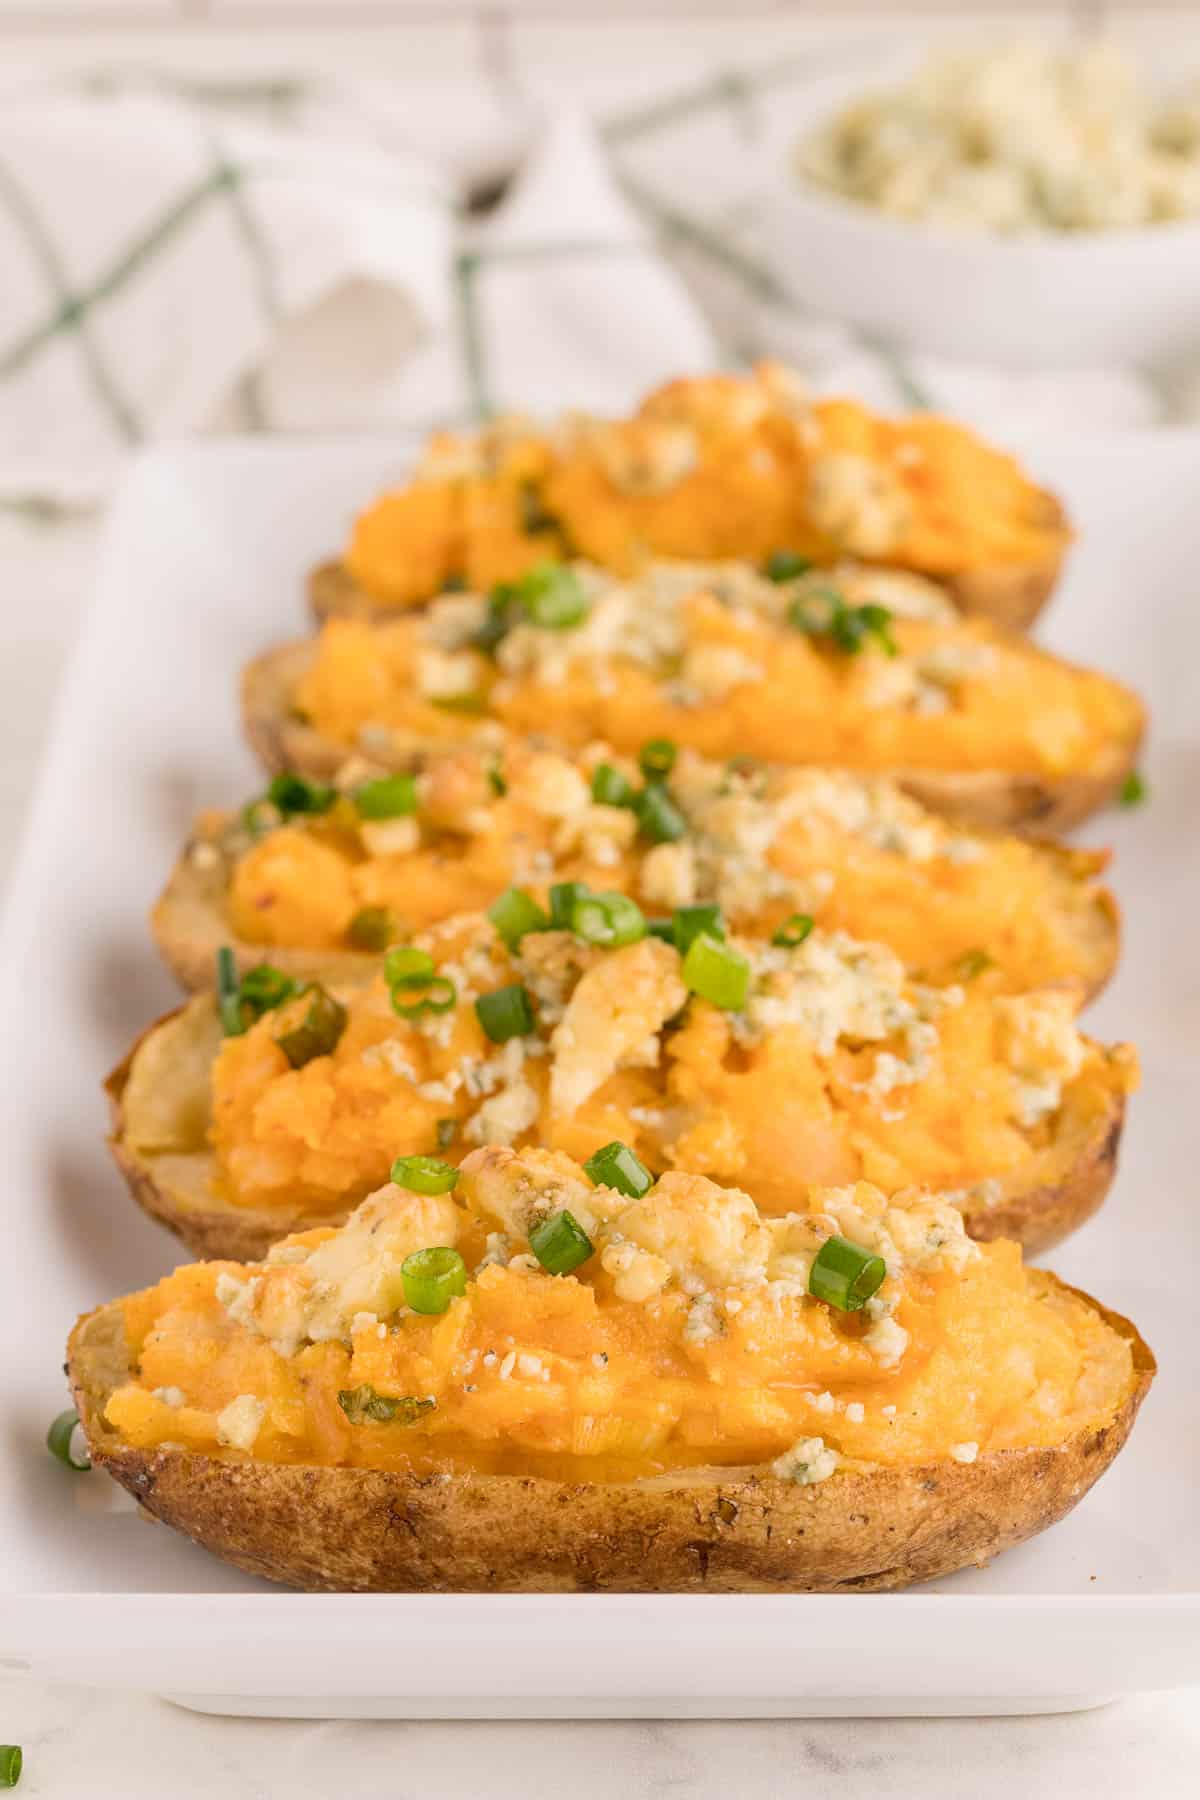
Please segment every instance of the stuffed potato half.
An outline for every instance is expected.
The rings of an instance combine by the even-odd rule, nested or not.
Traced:
[[[810,400],[794,373],[766,363],[752,375],[676,381],[649,396],[632,418],[612,422],[575,415],[548,432],[518,418],[502,419],[470,434],[437,433],[431,440],[410,484],[383,495],[359,517],[343,557],[314,571],[309,590],[318,618],[346,612],[378,617],[420,603],[455,584],[484,589],[518,578],[544,558],[576,555],[628,576],[651,558],[764,561],[783,551],[825,567],[848,555],[936,577],[957,606],[1019,631],[1030,624],[1054,586],[1071,534],[1059,502],[1032,482],[1013,461],[958,424],[925,415],[889,421],[848,400]]]
[[[430,1162],[369,1197],[340,1232],[318,1231],[277,1244],[263,1264],[183,1266],[159,1285],[82,1318],[70,1338],[68,1370],[93,1457],[155,1515],[245,1571],[312,1590],[862,1591],[893,1588],[980,1563],[1053,1523],[1076,1504],[1119,1452],[1154,1373],[1154,1359],[1132,1325],[1044,1272],[1025,1269],[1012,1243],[971,1244],[954,1209],[912,1190],[889,1199],[865,1184],[813,1194],[810,1211],[765,1221],[745,1194],[674,1172],[655,1182],[635,1162],[582,1169],[561,1155],[482,1146],[457,1171]]]
[[[892,774],[912,796],[959,822],[1003,829],[1063,831],[1114,798],[1134,765],[1145,722],[1136,696],[1105,676],[1073,667],[982,621],[959,621],[938,588],[914,576],[860,567],[773,581],[746,565],[656,565],[625,583],[582,565],[545,564],[500,602],[458,593],[386,624],[335,618],[311,643],[287,645],[253,662],[243,678],[243,707],[248,736],[267,764],[328,780],[354,752],[393,768],[406,768],[433,744],[468,741],[489,745],[505,730],[580,749],[597,740],[632,754],[649,738],[662,738],[711,758],[755,757],[768,762],[843,766],[864,774]]]
[[[660,936],[649,934],[635,904],[623,895],[574,894],[565,883],[551,897],[559,920],[516,891],[519,933],[474,915],[449,920],[387,954],[372,982],[303,989],[264,964],[219,998],[202,994],[146,1032],[110,1080],[114,1153],[137,1200],[202,1255],[256,1256],[283,1233],[340,1218],[383,1180],[396,1153],[436,1153],[456,1163],[477,1143],[540,1144],[584,1158],[610,1138],[628,1142],[650,1167],[683,1169],[746,1186],[766,1213],[790,1211],[810,1188],[865,1177],[888,1189],[915,1181],[953,1196],[977,1237],[1013,1237],[1032,1247],[1056,1242],[1099,1206],[1114,1170],[1127,1093],[1137,1084],[1136,1060],[1127,1046],[1105,1047],[1080,1035],[1074,1019],[1079,997],[1064,989],[1005,996],[967,982],[934,987],[912,976],[888,949],[835,932],[783,930],[776,941],[729,936],[716,908],[680,908]]]
[[[458,912],[484,908],[513,883],[525,886],[543,906],[555,880],[630,893],[648,914],[664,914],[681,905],[716,903],[733,927],[767,937],[797,912],[830,929],[886,944],[935,983],[969,977],[975,985],[1014,992],[1063,984],[1092,996],[1117,962],[1119,920],[1115,898],[1101,882],[1106,854],[951,826],[886,780],[825,769],[788,769],[736,759],[720,765],[664,745],[644,745],[643,762],[670,762],[669,770],[647,774],[634,759],[595,745],[569,759],[507,735],[493,750],[469,746],[433,754],[416,774],[382,775],[352,757],[330,785],[283,774],[239,813],[202,815],[151,916],[154,934],[166,961],[189,990],[212,986],[218,948],[230,944],[243,971],[266,959],[291,974],[370,978],[378,951]]]

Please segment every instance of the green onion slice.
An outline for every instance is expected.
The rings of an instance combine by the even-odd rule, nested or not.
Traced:
[[[994,958],[982,947],[974,947],[963,952],[952,965],[953,971],[959,981],[969,982],[988,970],[996,966]]]
[[[384,977],[389,987],[425,986],[437,969],[431,953],[413,946],[397,946],[389,951],[384,962]]]
[[[428,1013],[438,1015],[443,1014],[453,1009],[457,1001],[457,990],[454,982],[449,978],[439,974],[431,977],[423,987],[412,980],[390,989],[391,1005],[399,1017],[413,1019]]]
[[[809,1280],[809,1293],[840,1310],[849,1312],[860,1310],[882,1284],[887,1274],[886,1264],[880,1256],[841,1236],[835,1235],[826,1240],[811,1265]]]
[[[90,1457],[85,1453],[83,1458],[77,1458],[72,1449],[72,1439],[80,1424],[78,1413],[72,1408],[57,1415],[49,1428],[46,1439],[47,1447],[54,1456],[67,1467],[76,1472],[86,1472],[92,1468]]]
[[[625,808],[633,804],[635,796],[633,785],[619,769],[609,763],[600,763],[593,773],[591,787],[592,798],[596,803]]]
[[[338,790],[333,786],[312,782],[301,776],[287,771],[275,776],[268,785],[265,797],[285,817],[293,815],[318,815],[329,811],[338,798]]]
[[[577,900],[587,897],[589,891],[586,884],[581,882],[565,882],[553,884],[549,890],[549,910],[551,927],[557,929],[571,929],[573,910]]]
[[[783,921],[773,934],[771,941],[774,946],[789,948],[797,947],[807,939],[815,927],[814,918],[809,914],[796,912]]]
[[[763,572],[770,581],[782,583],[796,579],[805,574],[813,567],[812,561],[789,550],[783,549],[774,551],[768,556]]]
[[[517,597],[531,623],[540,628],[560,630],[572,628],[582,622],[588,611],[587,599],[579,579],[572,569],[562,564],[547,561],[535,565],[516,584]]]
[[[643,744],[638,755],[639,766],[647,781],[662,781],[672,772],[677,759],[677,746],[669,739],[652,739]]]
[[[488,910],[488,916],[508,949],[515,949],[527,933],[550,929],[550,918],[542,908],[525,890],[514,886],[502,893]]]
[[[459,1127],[459,1119],[452,1117],[447,1117],[437,1120],[436,1125],[436,1142],[438,1150],[444,1150],[450,1147],[455,1141],[458,1135]]]
[[[492,793],[497,797],[505,797],[508,792],[508,784],[499,764],[492,764],[487,771],[487,777]]]
[[[240,984],[235,956],[231,946],[221,946],[216,953],[216,992],[218,1011],[224,1036],[234,1036],[243,1034],[247,1028],[240,1007]]]
[[[380,1395],[370,1384],[363,1384],[355,1389],[338,1391],[338,1403],[350,1423],[357,1425],[372,1423],[397,1423],[410,1426],[437,1407],[434,1397]]]
[[[458,1170],[453,1165],[433,1157],[420,1155],[398,1157],[391,1166],[390,1181],[408,1191],[424,1195],[436,1195],[452,1191],[458,1180]]]
[[[385,820],[412,814],[417,811],[417,790],[414,776],[406,773],[396,773],[366,782],[354,790],[353,800],[360,817],[366,820]]]
[[[522,984],[512,984],[477,997],[475,1004],[475,1010],[481,1026],[490,1040],[499,1043],[531,1033],[535,1027],[535,1019],[529,993]]]
[[[529,1236],[530,1247],[542,1267],[551,1275],[562,1275],[572,1272],[594,1253],[593,1243],[569,1210],[563,1210],[542,1222],[531,1230]]]
[[[380,906],[367,906],[358,911],[351,920],[346,931],[347,942],[354,948],[364,951],[378,952],[386,949],[394,940],[398,933],[399,927],[395,914],[388,908]]]
[[[1118,799],[1121,806],[1125,808],[1135,807],[1143,803],[1148,797],[1148,784],[1140,771],[1133,770],[1126,776],[1119,791]]]
[[[445,1245],[420,1250],[408,1256],[401,1265],[401,1275],[405,1302],[412,1311],[427,1315],[436,1315],[446,1312],[452,1298],[465,1294],[467,1279],[466,1265],[458,1251]]]
[[[706,933],[701,933],[692,942],[683,960],[682,974],[685,985],[693,993],[724,1010],[737,1011],[744,1007],[749,991],[751,975],[750,963],[738,950]]]
[[[703,932],[720,940],[725,940],[726,932],[720,906],[710,903],[681,906],[674,913],[672,924],[672,933],[675,944],[681,956],[686,954],[695,938]]]
[[[571,929],[586,942],[613,948],[636,942],[646,935],[645,921],[640,909],[632,899],[614,891],[583,895],[575,901],[571,916]]]
[[[647,935],[651,936],[674,945],[676,941],[674,919],[655,918],[646,921]]]
[[[642,834],[652,843],[675,842],[686,834],[688,827],[687,820],[665,787],[657,783],[651,783],[637,796],[633,808]]]
[[[654,1177],[631,1149],[621,1141],[614,1140],[595,1152],[583,1165],[584,1171],[595,1186],[605,1186],[632,1198],[641,1198],[654,1184]]]
[[[308,1010],[300,1024],[275,1039],[293,1069],[299,1069],[317,1057],[331,1054],[338,1044],[347,1023],[347,1009],[320,984],[314,982],[304,990],[310,997]]]
[[[0,1788],[15,1788],[20,1781],[23,1765],[23,1753],[21,1747],[16,1745],[0,1745]]]

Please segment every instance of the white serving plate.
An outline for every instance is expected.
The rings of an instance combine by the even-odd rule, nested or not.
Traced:
[[[1200,1162],[1199,723],[1200,434],[1168,434],[1042,447],[1037,472],[1064,493],[1083,535],[1046,634],[1054,645],[1116,670],[1150,694],[1155,713],[1148,808],[1100,820],[1091,838],[1118,845],[1117,884],[1129,915],[1125,962],[1092,1019],[1099,1035],[1134,1037],[1143,1048],[1147,1088],[1134,1102],[1118,1187],[1103,1216],[1054,1259],[1059,1270],[1139,1320],[1163,1367],[1127,1452],[1070,1520],[995,1564],[907,1594],[850,1597],[298,1596],[255,1583],[126,1508],[105,1476],[71,1477],[44,1453],[43,1431],[65,1400],[60,1368],[66,1332],[78,1311],[155,1279],[177,1259],[175,1242],[136,1213],[105,1156],[99,1078],[141,1026],[175,999],[148,941],[144,915],[195,807],[236,801],[257,779],[237,732],[236,669],[256,649],[304,628],[300,586],[305,567],[339,543],[355,505],[403,467],[403,451],[374,444],[274,447],[234,443],[154,452],[137,463],[112,516],[99,590],[67,684],[1,940],[0,1132],[6,1174],[8,1299],[1,1311],[0,1667],[104,1686],[147,1688],[208,1710],[307,1715],[456,1716],[732,1715],[1056,1710],[1096,1703],[1117,1693],[1200,1682],[1200,1435],[1198,1424],[1200,1213],[1193,1196]]]
[[[1069,234],[1045,229],[1010,235],[897,218],[828,190],[794,172],[795,147],[860,94],[902,83],[922,59],[919,49],[867,57],[788,89],[787,135],[771,137],[762,176],[760,252],[790,293],[814,311],[852,323],[899,347],[1016,370],[1092,367],[1171,367],[1200,347],[1200,219]],[[1180,91],[1187,70],[1161,70],[1168,91]]]

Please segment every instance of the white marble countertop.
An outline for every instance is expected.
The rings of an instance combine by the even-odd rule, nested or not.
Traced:
[[[26,1755],[22,1794],[74,1799],[84,1792],[132,1800],[205,1800],[217,1790],[251,1800],[286,1794],[289,1800],[325,1800],[332,1791],[400,1800],[464,1795],[531,1800],[569,1785],[576,1800],[622,1795],[762,1800],[808,1788],[846,1800],[891,1795],[983,1800],[1022,1791],[1082,1800],[1102,1787],[1117,1796],[1154,1792],[1166,1800],[1195,1795],[1200,1754],[1200,1689],[1145,1696],[1088,1713],[1020,1719],[548,1723],[302,1723],[203,1718],[147,1697],[51,1687],[6,1679],[0,1683],[0,1740],[21,1743]],[[0,561],[7,591],[0,619],[0,894],[7,884],[59,677],[88,595],[97,531],[89,521],[43,524],[0,514]]]

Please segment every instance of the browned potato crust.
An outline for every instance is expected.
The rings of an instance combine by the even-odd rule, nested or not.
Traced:
[[[984,770],[893,769],[886,772],[917,801],[959,824],[1034,835],[1057,835],[1068,831],[1115,801],[1125,780],[1136,765],[1140,745],[1111,745],[1104,766],[1089,773],[1053,777]],[[270,771],[289,768],[319,780],[331,779],[350,755],[345,746],[332,743],[292,711],[290,693],[312,658],[312,640],[289,643],[268,651],[249,664],[242,676],[242,720],[249,744]],[[411,768],[419,754],[419,745],[394,757],[372,751],[373,760]]]
[[[1065,542],[1037,563],[1002,563],[941,578],[941,583],[964,614],[984,617],[1015,632],[1029,630],[1057,584],[1067,546]],[[339,559],[318,564],[308,578],[308,595],[312,613],[319,624],[333,616],[396,617],[396,608],[381,607],[358,583]],[[1052,514],[1051,522],[1066,525],[1065,516],[1057,501],[1046,495],[1047,512]]]
[[[1072,1289],[1132,1346],[1133,1378],[1129,1393],[1110,1418],[1055,1447],[992,1452],[965,1466],[948,1459],[909,1468],[842,1471],[811,1487],[780,1480],[762,1468],[691,1469],[624,1484],[577,1483],[518,1476],[440,1474],[417,1476],[356,1469],[258,1463],[161,1448],[147,1452],[125,1446],[103,1419],[106,1399],[129,1375],[129,1357],[119,1302],[81,1319],[70,1339],[68,1372],[93,1457],[150,1512],[246,1572],[306,1589],[365,1591],[456,1591],[863,1592],[897,1588],[984,1563],[1065,1516],[1120,1452],[1155,1372],[1154,1357],[1131,1323]]]
[[[197,1257],[256,1260],[281,1236],[318,1225],[342,1224],[347,1213],[297,1213],[281,1217],[277,1209],[248,1209],[222,1197],[213,1180],[214,1160],[207,1146],[209,1115],[207,1071],[222,1038],[212,996],[201,993],[147,1029],[104,1083],[111,1110],[110,1148],[136,1202],[176,1234]],[[1070,1155],[1063,1182],[1024,1190],[1013,1180],[1001,1184],[1000,1197],[992,1204],[963,1208],[968,1231],[982,1240],[1011,1237],[1033,1253],[1050,1248],[1089,1218],[1100,1206],[1114,1177],[1124,1117],[1124,1094],[1115,1082],[1102,1108],[1082,1114],[1065,1105],[1056,1122],[1055,1144]],[[145,1077],[139,1091],[130,1080],[136,1058]]]

